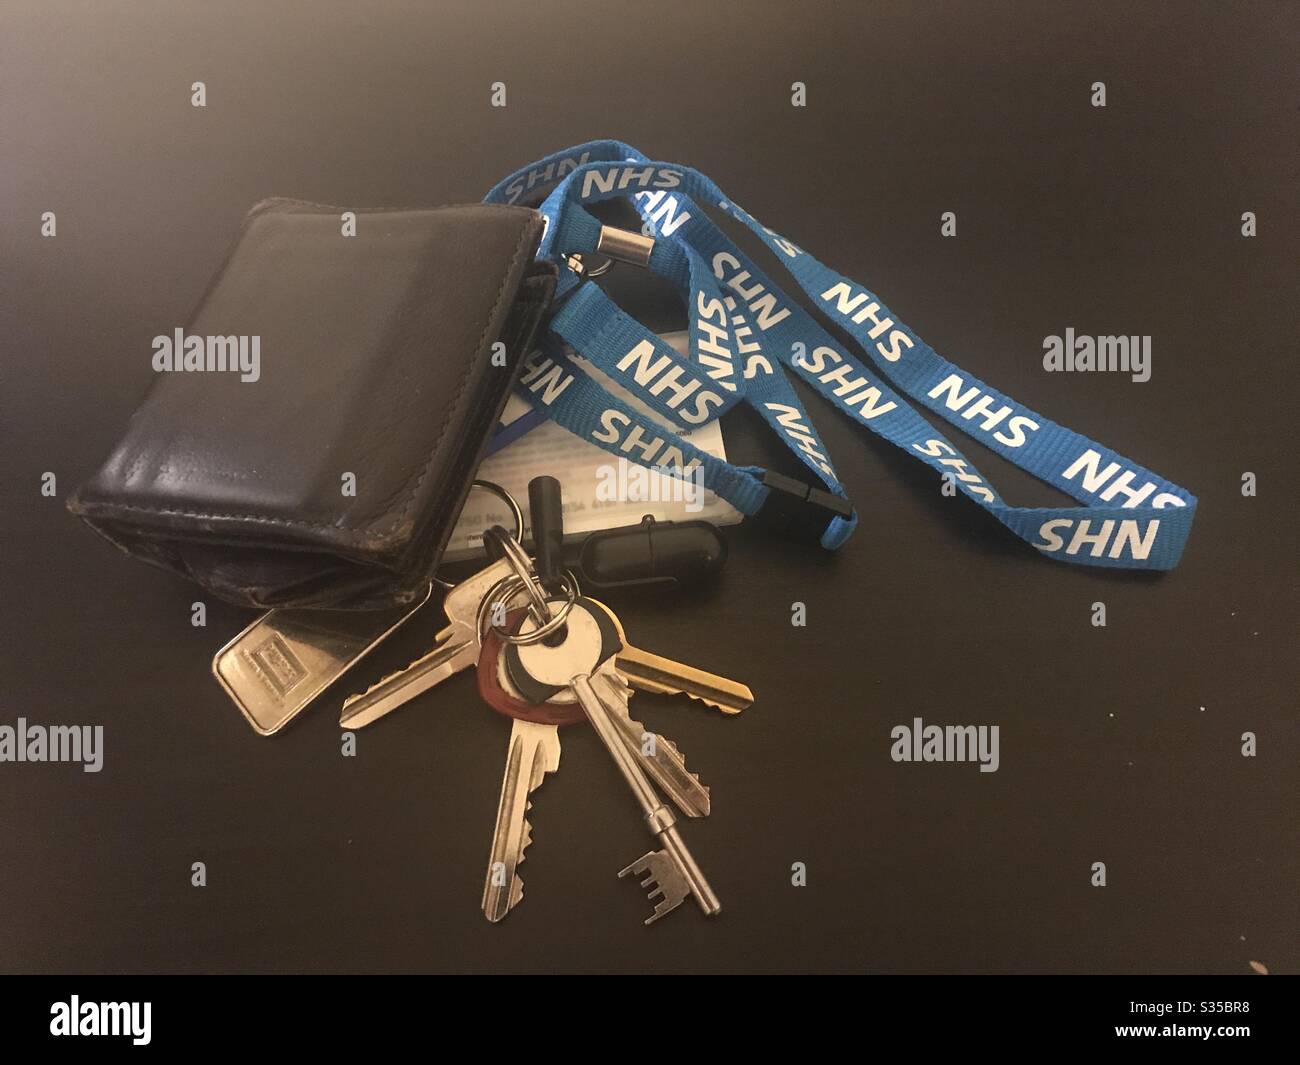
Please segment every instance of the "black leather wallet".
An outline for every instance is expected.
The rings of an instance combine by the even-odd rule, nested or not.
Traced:
[[[105,465],[69,499],[69,509],[129,554],[189,577],[224,600],[253,607],[377,608],[411,601],[423,592],[441,556],[484,448],[554,289],[555,269],[532,260],[544,226],[539,213],[522,208],[482,204],[406,210],[357,210],[352,236],[343,209],[272,199],[255,206],[186,328],[154,340],[155,381]]]

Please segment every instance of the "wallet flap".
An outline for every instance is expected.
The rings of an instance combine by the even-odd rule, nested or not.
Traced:
[[[355,210],[355,235],[345,235],[344,209],[275,199],[258,205],[247,215],[238,240],[185,329],[155,339],[156,381],[103,468],[75,494],[68,506],[129,551],[202,580],[196,568],[236,590],[247,567],[297,602],[304,580],[316,599],[331,594],[321,583],[338,582],[341,559],[408,572],[439,553],[553,286],[553,270],[532,263],[544,223],[536,211],[479,204],[420,210]],[[334,555],[329,565],[276,555],[282,550]]]

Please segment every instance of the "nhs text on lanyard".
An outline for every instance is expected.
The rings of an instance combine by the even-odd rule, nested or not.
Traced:
[[[1017,535],[1051,558],[1087,565],[1165,570],[1177,564],[1191,526],[1197,500],[1190,493],[1138,464],[1032,411],[939,356],[865,287],[833,271],[740,209],[706,176],[686,166],[653,161],[619,141],[594,141],[556,153],[508,176],[489,193],[486,202],[538,204],[548,223],[539,255],[562,265],[556,306],[546,341],[526,361],[519,392],[567,429],[613,453],[665,472],[690,473],[746,515],[832,549],[846,541],[857,519],[810,418],[781,366],[789,367],[854,420],[940,473]],[[818,488],[756,467],[736,466],[704,453],[609,392],[567,356],[571,349],[674,425],[693,428],[744,402],[764,418],[820,484]],[[646,267],[676,284],[689,310],[688,359],[615,305],[570,256],[604,255]],[[1078,500],[1084,506],[1027,508],[1008,505],[971,463],[911,405],[923,406],[1013,463]],[[816,305],[848,332],[871,362],[860,361],[787,296],[699,208],[702,202],[726,213],[755,233]],[[616,197],[630,198],[646,224],[642,235],[603,226],[584,205]]]

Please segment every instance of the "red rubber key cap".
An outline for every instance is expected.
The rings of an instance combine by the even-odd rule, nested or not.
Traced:
[[[506,644],[494,629],[489,628],[482,641],[477,667],[477,682],[480,695],[491,708],[506,716],[539,724],[562,726],[586,721],[585,713],[577,702],[558,704],[549,702],[538,704],[530,703],[508,692],[502,685],[500,657]],[[513,633],[527,613],[526,607],[508,613],[505,628]]]

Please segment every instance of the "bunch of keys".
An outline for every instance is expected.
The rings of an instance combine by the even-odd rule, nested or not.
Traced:
[[[583,597],[573,601],[559,643],[530,638],[540,631],[521,610],[510,618],[520,630],[512,634],[493,627],[486,635],[477,668],[480,693],[489,706],[514,719],[481,904],[489,921],[500,921],[524,896],[518,869],[532,834],[526,817],[531,795],[547,773],[558,769],[560,750],[558,727],[587,720],[594,728],[641,807],[648,827],[662,844],[620,871],[619,877],[642,873],[655,909],[646,923],[651,924],[693,896],[706,916],[720,912],[721,904],[677,832],[674,815],[659,799],[650,777],[687,817],[706,817],[710,809],[709,790],[690,772],[676,744],[649,731],[629,714],[630,688],[617,670],[614,659],[622,644],[617,617],[602,603]]]
[[[419,613],[435,584],[448,591],[457,586],[436,578],[419,599],[411,604],[375,611],[280,608],[263,613],[217,651],[212,661],[212,673],[254,731],[268,737],[281,732],[358,662]],[[596,532],[573,546],[571,564],[581,571],[584,582],[602,588],[642,585],[678,586],[712,578],[726,561],[726,544],[708,522],[657,522],[647,515],[639,525]],[[458,644],[444,644],[454,636],[462,604],[469,609],[504,572],[504,568],[465,585],[447,611],[454,623],[438,635],[443,654],[464,650]],[[673,692],[671,676],[656,681],[654,662],[644,655],[640,661],[620,664],[625,673],[639,668],[636,685],[643,690]],[[495,494],[508,508],[515,524],[515,543],[523,536],[523,512],[508,491],[493,482],[475,480],[473,487]],[[429,687],[464,664],[458,661],[449,669],[439,656],[428,655]],[[562,549],[557,536],[547,540],[551,553]],[[558,486],[553,494],[548,488],[539,499],[558,501]],[[408,681],[414,680],[413,671],[403,671]]]
[[[476,667],[480,691],[489,705],[513,720],[483,896],[483,912],[493,923],[504,917],[524,896],[518,867],[532,838],[527,816],[530,795],[560,762],[559,726],[587,720],[594,728],[641,807],[649,830],[662,844],[621,871],[618,876],[639,875],[654,906],[649,925],[694,896],[704,914],[718,914],[720,903],[676,830],[674,815],[661,803],[651,778],[688,818],[709,813],[709,792],[687,769],[677,746],[631,719],[628,703],[633,686],[661,693],[685,693],[727,713],[739,713],[753,701],[747,686],[629,646],[616,615],[602,604],[581,595],[575,578],[559,568],[560,517],[559,486],[552,478],[537,478],[529,487],[537,554],[536,566],[506,530],[490,529],[484,543],[502,556],[448,592],[444,605],[448,620],[431,652],[344,703],[340,723],[345,729],[368,725],[465,668]],[[510,602],[523,594],[527,607],[509,612]]]
[[[743,685],[629,645],[617,616],[603,604],[581,595],[576,577],[561,565],[563,535],[560,486],[554,478],[540,477],[528,485],[537,562],[522,549],[523,515],[518,503],[499,485],[475,482],[507,503],[515,524],[514,536],[498,527],[484,534],[491,562],[458,585],[434,580],[448,590],[442,606],[447,618],[428,653],[344,702],[339,724],[348,730],[368,725],[471,666],[476,666],[481,694],[491,707],[514,719],[483,897],[483,912],[494,922],[505,916],[524,895],[517,868],[530,841],[529,796],[559,764],[558,726],[586,721],[592,725],[633,792],[660,847],[625,868],[618,876],[639,875],[656,903],[649,925],[693,895],[706,915],[720,912],[718,900],[678,835],[673,816],[659,800],[655,784],[688,818],[709,813],[709,791],[687,769],[677,746],[631,719],[628,704],[632,689],[690,696],[730,715],[752,704],[753,694]],[[213,673],[259,735],[275,735],[349,669],[420,609],[419,604],[377,612],[273,610],[254,621],[214,656]],[[656,524],[648,519],[633,530],[614,530],[582,569],[596,584],[674,582],[715,571],[725,558],[725,547],[704,523]],[[649,552],[650,572],[635,563],[638,549]],[[522,596],[527,606],[511,611],[512,602]]]

